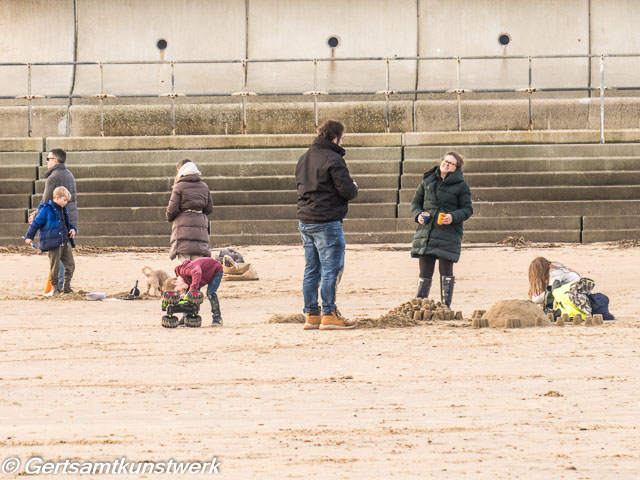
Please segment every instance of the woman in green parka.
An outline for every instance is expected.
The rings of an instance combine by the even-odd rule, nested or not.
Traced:
[[[427,298],[431,287],[436,258],[439,262],[441,301],[449,307],[452,301],[455,279],[453,275],[453,264],[459,261],[463,231],[463,222],[473,215],[473,210],[470,189],[464,178],[462,171],[464,160],[462,156],[452,151],[445,154],[439,165],[426,172],[417,189],[411,205],[412,217],[419,224],[414,237],[410,256],[418,258],[420,271],[417,294],[417,298]]]

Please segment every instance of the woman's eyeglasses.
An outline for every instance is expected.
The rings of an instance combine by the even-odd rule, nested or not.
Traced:
[[[456,163],[448,162],[450,161],[445,161],[443,162],[445,166],[457,168],[457,164]]]

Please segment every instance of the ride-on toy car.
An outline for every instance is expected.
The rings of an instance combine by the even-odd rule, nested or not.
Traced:
[[[197,328],[201,326],[202,320],[199,314],[199,309],[204,300],[202,292],[195,291],[182,295],[175,292],[165,292],[163,296],[162,307],[162,311],[168,313],[162,317],[162,326],[166,328],[177,328],[179,323],[178,317],[173,314],[178,313],[183,313],[182,319],[186,327]]]

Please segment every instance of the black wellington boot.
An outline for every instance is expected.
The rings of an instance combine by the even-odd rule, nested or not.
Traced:
[[[214,298],[210,296],[209,299],[211,304],[212,320],[212,325],[217,326],[222,326],[223,322],[220,309],[219,300]]]
[[[428,298],[430,290],[432,283],[432,279],[424,277],[419,277],[417,291],[416,298]]]
[[[453,294],[454,290],[455,278],[454,276],[448,276],[442,275],[440,284],[441,288],[441,302],[450,308],[452,301]]]

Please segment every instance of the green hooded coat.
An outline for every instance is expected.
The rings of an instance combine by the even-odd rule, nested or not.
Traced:
[[[420,255],[432,255],[454,262],[459,261],[463,231],[463,222],[473,215],[473,210],[470,189],[464,178],[462,171],[458,169],[448,174],[443,181],[438,165],[425,173],[417,189],[411,205],[411,210],[414,220],[418,222],[418,217],[423,211],[431,213],[430,221],[423,225],[419,224],[413,240],[411,256],[416,257]],[[437,217],[440,212],[452,215],[453,219],[452,223],[448,225],[437,225]]]

